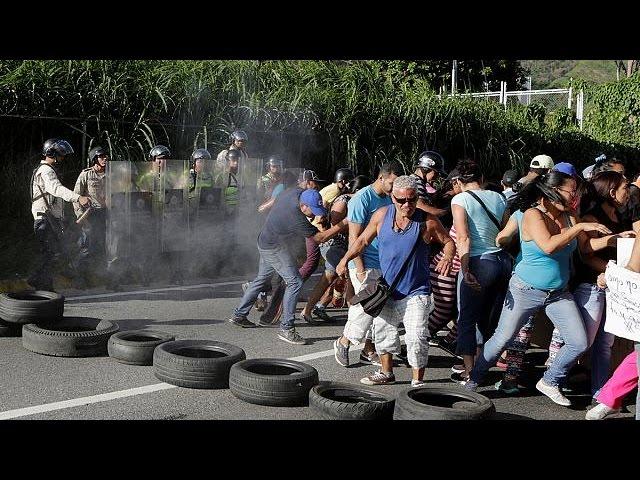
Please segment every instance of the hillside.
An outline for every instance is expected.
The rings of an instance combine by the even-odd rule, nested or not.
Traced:
[[[522,65],[530,70],[532,78],[532,89],[553,88],[560,88],[566,85],[569,78],[589,80],[598,83],[616,80],[616,69],[614,60],[522,60]]]

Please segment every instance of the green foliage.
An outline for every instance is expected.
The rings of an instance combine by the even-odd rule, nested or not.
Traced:
[[[583,127],[585,132],[602,141],[613,143],[621,143],[640,148],[640,123],[638,119],[640,112],[640,71],[630,77],[600,85],[582,81],[574,81],[572,85],[576,89],[583,89],[585,98],[584,118]]]

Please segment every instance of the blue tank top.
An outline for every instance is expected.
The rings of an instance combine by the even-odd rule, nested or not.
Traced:
[[[546,254],[533,240],[527,241],[522,241],[522,216],[519,221],[520,233],[521,261],[515,266],[515,273],[525,282],[538,289],[545,290],[556,290],[564,288],[569,281],[571,269],[571,256],[577,245],[577,240],[574,239],[559,251],[550,255]]]
[[[417,209],[411,219],[412,221],[405,230],[398,232],[393,230],[395,207],[392,205],[387,208],[378,236],[379,260],[383,277],[387,283],[391,285],[413,247],[420,233],[426,216],[422,210]],[[394,300],[399,300],[408,296],[427,295],[431,293],[429,278],[429,245],[420,239],[416,250],[408,264],[406,271],[391,295]]]

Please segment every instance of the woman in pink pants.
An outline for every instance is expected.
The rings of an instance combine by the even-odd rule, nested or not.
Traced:
[[[602,420],[608,416],[619,413],[622,405],[622,401],[624,397],[638,386],[637,352],[634,349],[622,362],[615,371],[612,376],[601,389],[597,396],[598,405],[588,411],[586,415],[586,420]]]

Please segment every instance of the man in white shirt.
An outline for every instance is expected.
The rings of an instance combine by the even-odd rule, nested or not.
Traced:
[[[33,173],[31,181],[32,214],[34,218],[34,230],[42,255],[34,273],[28,278],[28,283],[37,290],[53,291],[53,274],[52,270],[54,263],[60,259],[61,253],[63,206],[63,201],[76,202],[83,206],[89,206],[91,197],[80,195],[63,186],[53,165],[74,153],[73,149],[67,141],[54,138],[46,141],[43,146],[43,159]]]

